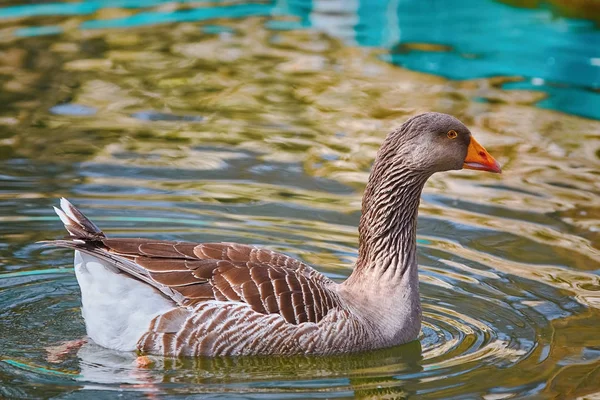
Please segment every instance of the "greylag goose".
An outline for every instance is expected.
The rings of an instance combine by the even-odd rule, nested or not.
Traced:
[[[411,118],[388,135],[377,154],[364,195],[359,230],[358,258],[353,272],[345,282],[336,283],[306,264],[283,254],[253,246],[233,243],[195,243],[133,238],[109,238],[65,198],[60,201],[61,209],[54,208],[71,237],[45,243],[74,249],[76,277],[82,293],[82,312],[88,336],[99,345],[121,351],[138,351],[143,354],[208,356],[245,355],[335,354],[369,350],[402,344],[416,339],[420,331],[421,315],[416,250],[416,224],[421,192],[427,179],[436,172],[466,168],[501,173],[500,165],[472,136],[466,126],[454,117],[439,113],[426,113]]]

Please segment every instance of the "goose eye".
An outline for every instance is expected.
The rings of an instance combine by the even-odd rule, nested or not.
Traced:
[[[448,138],[453,139],[455,139],[458,135],[456,131],[452,130],[449,130],[447,134]]]

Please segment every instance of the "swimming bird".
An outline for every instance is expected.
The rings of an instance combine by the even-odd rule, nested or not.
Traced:
[[[412,117],[388,135],[377,153],[364,194],[359,229],[358,257],[352,273],[344,282],[336,283],[303,262],[283,254],[251,245],[231,243],[199,243],[133,238],[110,238],[68,201],[63,198],[55,210],[70,235],[67,239],[51,241],[46,243],[75,250],[75,272],[82,296],[82,312],[88,336],[99,345],[121,351],[138,351],[145,354],[206,356],[243,355],[335,354],[370,350],[402,344],[416,339],[420,331],[422,316],[418,282],[416,236],[417,216],[421,193],[427,180],[433,173],[464,168],[501,173],[500,165],[473,137],[465,125],[450,115],[430,112]]]

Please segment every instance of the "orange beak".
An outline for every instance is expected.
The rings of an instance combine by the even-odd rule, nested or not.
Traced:
[[[463,168],[476,170],[487,171],[495,173],[501,173],[501,168],[498,162],[472,137],[471,137],[467,155],[464,161]]]

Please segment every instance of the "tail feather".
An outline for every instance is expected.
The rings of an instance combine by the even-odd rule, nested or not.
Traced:
[[[104,266],[114,272],[123,272],[153,287],[178,304],[182,304],[185,300],[183,296],[169,287],[165,285],[158,283],[152,279],[148,271],[141,267],[133,260],[125,255],[116,254],[109,252],[103,242],[106,236],[99,228],[80,211],[67,200],[61,197],[60,204],[61,208],[53,207],[56,213],[59,217],[70,234],[71,239],[45,241],[37,242],[43,245],[70,248],[89,255],[99,260],[104,262]]]
[[[101,239],[106,237],[104,233],[89,219],[80,211],[67,200],[65,198],[61,198],[60,203],[61,209],[54,207],[55,211],[72,237],[80,239],[94,240],[95,239]]]

